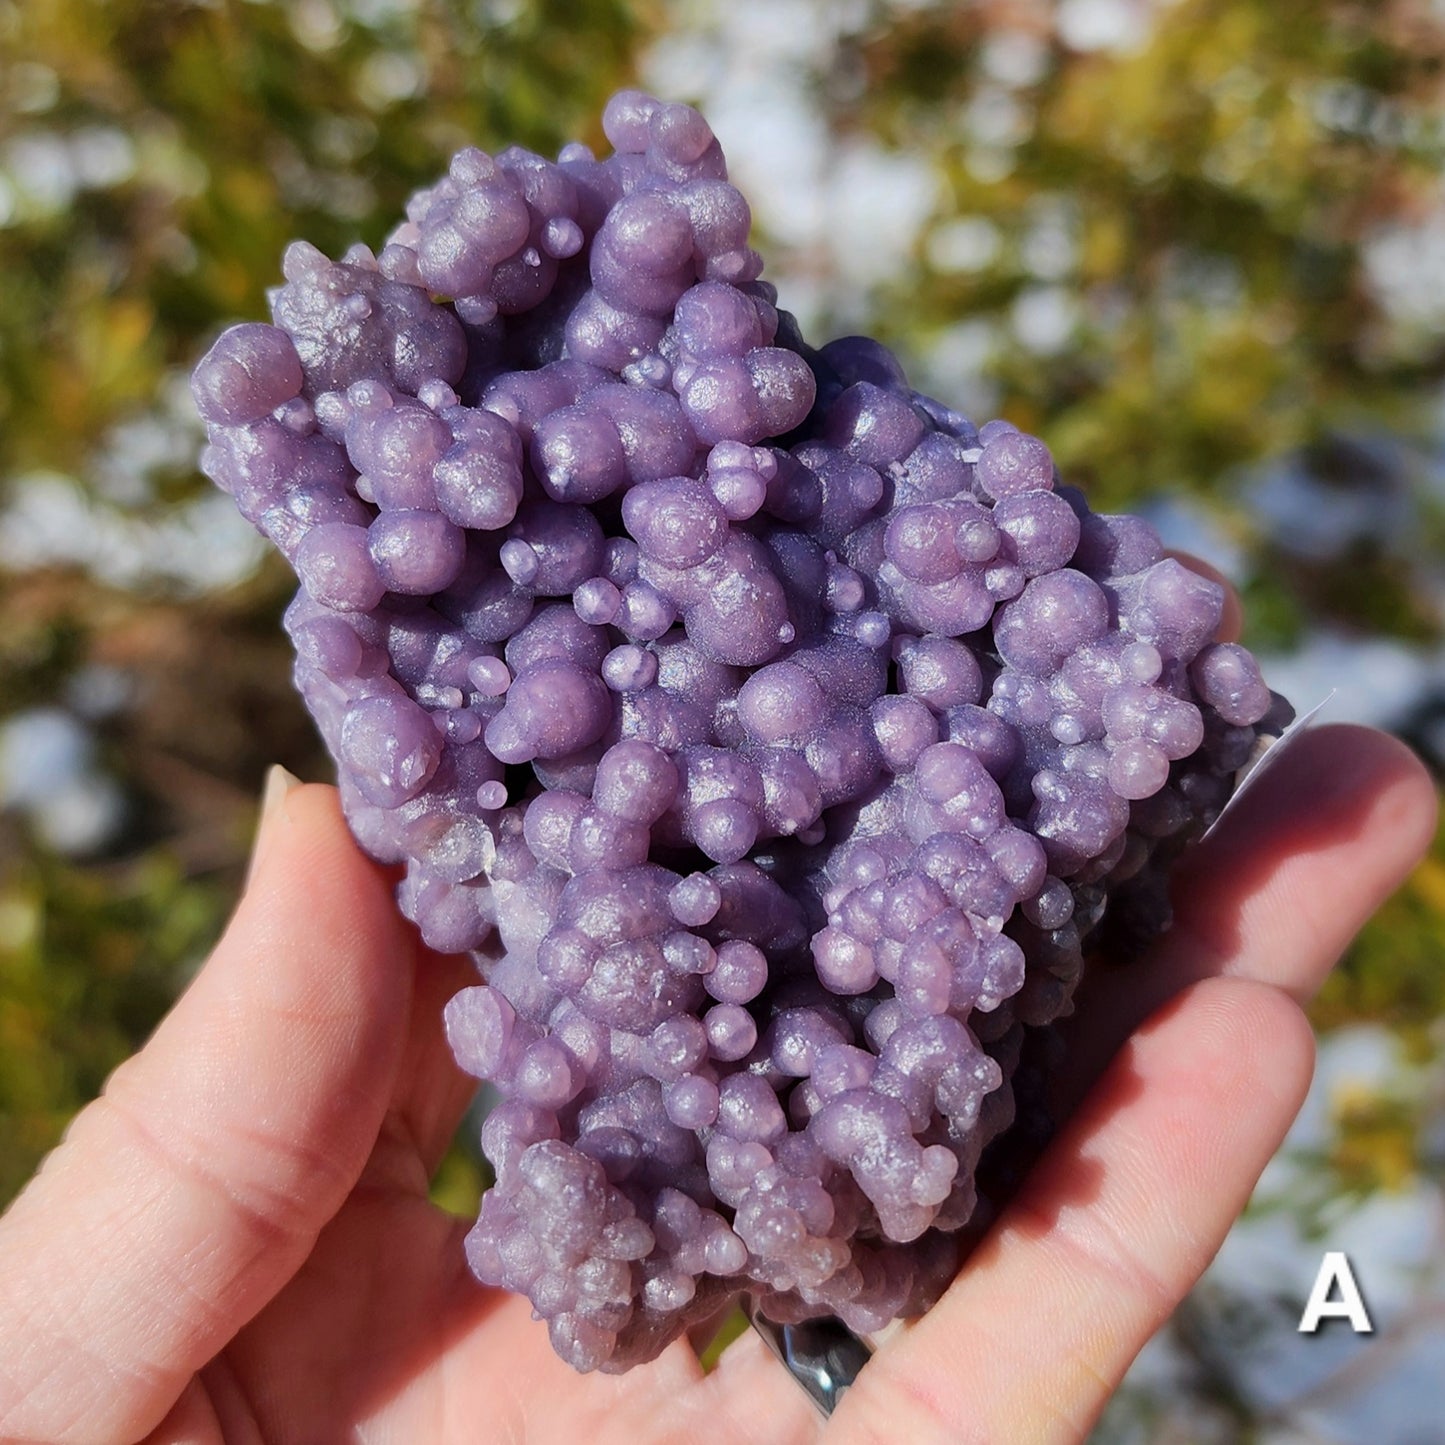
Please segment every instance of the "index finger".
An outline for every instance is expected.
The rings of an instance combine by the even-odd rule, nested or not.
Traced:
[[[310,787],[277,799],[263,823],[253,881],[213,956],[140,1054],[123,1064],[0,1223],[0,1439],[63,1441],[142,1437],[165,1416],[189,1380],[291,1277],[351,1188],[372,1148],[397,1066],[410,983],[396,963],[406,944],[384,880],[349,841],[333,789]]]
[[[942,1298],[927,1315],[892,1334],[850,1388],[831,1423],[839,1445],[897,1439],[916,1445],[1027,1445],[1081,1442],[1142,1345],[1171,1313],[1211,1259],[1305,1097],[1312,1057],[1310,1030],[1296,1006],[1275,989],[1217,978],[1196,986],[1156,1016],[1129,1044]]]
[[[1401,743],[1368,729],[1338,726],[1307,734],[1196,853],[1180,877],[1178,925],[1140,966],[1097,970],[1088,998],[1071,1026],[1067,1098],[1076,1099],[1101,1072],[1103,1079],[932,1312],[893,1335],[865,1369],[839,1412],[842,1440],[867,1439],[885,1421],[905,1422],[903,1438],[921,1440],[1079,1440],[1135,1354],[1200,1274],[1297,1110],[1309,1077],[1309,1031],[1296,1003],[1314,990],[1353,934],[1415,862],[1434,830],[1435,793],[1423,768]],[[978,1358],[991,1361],[987,1376],[968,1366]]]

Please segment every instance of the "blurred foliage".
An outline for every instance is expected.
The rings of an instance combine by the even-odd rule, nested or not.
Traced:
[[[464,1219],[475,1219],[480,1206],[481,1196],[495,1180],[488,1161],[478,1153],[461,1146],[460,1142],[444,1158],[430,1186],[430,1200],[448,1213]]]
[[[1064,471],[1108,504],[1167,487],[1211,491],[1232,466],[1302,444],[1355,417],[1394,417],[1445,371],[1445,334],[1395,326],[1366,282],[1364,245],[1385,222],[1415,217],[1437,203],[1445,139],[1440,110],[1445,27],[1415,3],[1358,4],[1313,0],[1181,0],[1164,11],[1140,46],[1117,54],[1073,52],[1049,26],[1045,7],[933,6],[861,40],[867,84],[855,114],[904,150],[936,156],[949,196],[922,248],[924,279],[900,278],[890,297],[891,328],[914,345],[954,323],[1013,313],[1015,327],[990,360],[1007,414],[1045,431]],[[1017,310],[1043,288],[1060,288],[1059,331],[1031,341]],[[966,218],[967,254],[959,255],[958,218]]]
[[[32,1172],[37,1157],[52,1145],[73,1111],[96,1094],[107,1073],[144,1041],[175,993],[182,967],[214,939],[227,905],[223,890],[185,877],[173,858],[155,852],[114,868],[82,872],[34,852],[22,862],[0,870],[0,1197],[8,1199]]]
[[[629,77],[633,49],[652,21],[650,7],[621,0],[428,1],[53,0],[0,4],[0,419],[0,505],[62,478],[79,501],[53,556],[0,561],[0,719],[57,702],[96,728],[102,764],[125,790],[124,826],[78,858],[46,848],[17,823],[0,836],[0,1204],[6,1201],[116,1062],[142,1041],[216,933],[240,880],[263,769],[278,760],[305,776],[325,776],[328,765],[292,692],[279,615],[292,584],[275,560],[218,591],[197,583],[195,569],[173,576],[164,565],[126,570],[121,545],[209,488],[195,472],[200,430],[173,393],[203,347],[227,320],[262,314],[286,242],[301,235],[336,253],[358,238],[379,244],[414,188],[435,178],[459,145],[522,142],[547,153],[579,134],[599,144],[602,101]],[[98,671],[122,679],[123,704],[88,717],[79,683]],[[457,1158],[438,1187],[459,1208],[481,1183],[476,1159]]]
[[[1247,501],[1232,506],[1231,478],[1239,466],[1308,446],[1327,482],[1337,443],[1357,426],[1417,429],[1427,424],[1445,369],[1445,314],[1427,288],[1435,253],[1418,253],[1419,230],[1440,213],[1445,152],[1445,19],[1417,0],[1181,0],[1162,8],[1140,43],[1109,51],[1071,49],[1045,4],[926,5],[856,38],[855,81],[835,103],[839,125],[871,126],[901,151],[933,160],[945,195],[919,245],[916,271],[897,278],[878,309],[882,334],[916,355],[934,353],[934,376],[975,364],[991,383],[997,411],[1047,437],[1064,474],[1107,508],[1156,493],[1203,496],[1240,541],[1255,531]],[[1261,555],[1252,580],[1252,642],[1292,643],[1310,615],[1400,636],[1439,637],[1440,602],[1423,602],[1416,573],[1433,558],[1423,535],[1400,556],[1363,548],[1316,568],[1283,568]],[[1421,524],[1439,525],[1439,502],[1415,496]]]
[[[548,152],[578,133],[600,141],[600,104],[624,76],[641,21],[628,0],[542,0],[534,4],[367,3],[154,0],[50,0],[0,6],[0,45],[7,60],[1,79],[0,144],[8,150],[11,217],[0,238],[7,289],[0,310],[0,476],[28,466],[80,468],[118,416],[153,399],[165,367],[191,365],[199,342],[228,318],[261,314],[286,242],[301,234],[335,254],[357,238],[379,245],[413,189],[436,178],[451,152],[466,142],[498,147],[516,140]]]
[[[95,741],[86,766],[117,789],[118,817],[82,838],[52,836],[34,799],[0,818],[0,1206],[116,1063],[144,1038],[217,932],[240,881],[265,765],[324,777],[327,763],[291,690],[279,616],[291,584],[280,561],[238,552],[194,466],[201,435],[184,394],[184,372],[227,320],[263,315],[285,243],[301,235],[335,255],[356,239],[379,244],[414,188],[434,178],[457,145],[556,147],[575,135],[601,146],[600,107],[656,37],[693,24],[715,66],[747,65],[718,49],[698,0],[0,0],[0,785],[17,796],[5,725],[38,709],[60,709]],[[1106,507],[1185,497],[1241,556],[1252,643],[1281,648],[1322,625],[1425,647],[1441,642],[1445,509],[1440,416],[1445,350],[1445,13],[1422,0],[1117,0],[1143,24],[1137,43],[1084,46],[1067,32],[1075,0],[863,0],[849,7],[790,0],[786,16],[812,16],[822,40],[807,95],[835,147],[858,133],[931,166],[939,190],[908,269],[832,308],[899,346],[946,400],[965,392],[1049,439],[1064,472]],[[1315,1007],[1320,1026],[1385,1022],[1421,1069],[1437,1068],[1445,1041],[1445,830],[1424,865],[1370,925]],[[1318,1159],[1318,1207],[1440,1174],[1440,1089],[1346,1097]],[[1168,1436],[1160,1415],[1142,1438],[1246,1438],[1226,1367],[1211,1360],[1206,1314],[1185,1312],[1178,1332],[1225,1433]],[[1287,457],[1324,514],[1356,519],[1309,540],[1264,517],[1258,477]],[[464,1149],[449,1156],[433,1187],[439,1204],[466,1214],[488,1176]],[[1445,678],[1407,732],[1439,768],[1445,760]],[[790,256],[797,275],[829,278],[827,259]],[[762,27],[758,45],[800,50],[799,38]]]
[[[1325,1029],[1366,1019],[1385,1023],[1404,1039],[1413,1056],[1429,1055],[1445,1011],[1445,949],[1442,944],[1442,921],[1445,917],[1445,826],[1443,822],[1429,853],[1400,891],[1383,905],[1339,967],[1331,974],[1313,1008],[1315,1025]]]
[[[719,1326],[717,1331],[699,1357],[704,1370],[708,1372],[716,1368],[724,1351],[749,1328],[749,1321],[741,1307],[734,1307],[727,1315]]]

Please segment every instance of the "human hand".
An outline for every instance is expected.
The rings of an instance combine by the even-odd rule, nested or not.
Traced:
[[[1396,741],[1362,728],[1331,726],[1305,735],[1179,869],[1176,928],[1138,964],[1097,972],[1080,995],[1072,1058],[1082,1105],[943,1298],[924,1319],[894,1328],[827,1425],[754,1334],[738,1339],[707,1376],[689,1339],[623,1376],[578,1376],[556,1358],[525,1300],[476,1285],[460,1244],[468,1225],[429,1204],[426,1187],[472,1091],[446,1049],[439,1020],[444,999],[474,978],[468,961],[427,953],[396,916],[387,877],[356,851],[330,788],[312,786],[271,797],[245,897],[216,952],[146,1047],[119,1069],[0,1223],[0,1441],[111,1442],[515,1442],[708,1440],[710,1445],[1081,1440],[1135,1354],[1203,1271],[1300,1105],[1311,1073],[1312,1039],[1299,1004],[1312,993],[1357,928],[1402,878],[1432,836],[1435,794],[1420,764]]]

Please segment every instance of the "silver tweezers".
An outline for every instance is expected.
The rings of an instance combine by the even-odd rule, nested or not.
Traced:
[[[835,1317],[827,1317],[789,1325],[778,1324],[763,1315],[751,1297],[743,1300],[743,1310],[751,1325],[825,1417],[829,1417],[872,1354],[870,1347]]]

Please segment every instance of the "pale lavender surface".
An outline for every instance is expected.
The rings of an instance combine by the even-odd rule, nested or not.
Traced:
[[[1136,946],[1167,924],[1166,866],[1217,812],[1259,732],[1287,716],[1243,648],[1211,643],[1223,606],[1219,589],[1166,558],[1147,523],[1091,514],[1079,492],[1058,486],[1047,447],[1001,420],[980,428],[909,388],[894,357],[863,337],[808,349],[766,283],[717,143],[697,112],[626,91],[603,117],[615,155],[461,152],[377,256],[358,246],[337,264],[297,242],[271,304],[276,324],[233,327],[198,366],[193,387],[211,436],[203,467],[294,565],[303,585],[287,615],[300,688],[334,755],[349,824],[370,854],[406,866],[399,902],[434,948],[475,953],[483,981],[450,1002],[445,1023],[459,1062],[503,1095],[482,1133],[497,1174],[467,1248],[480,1279],[528,1294],[562,1356],[579,1368],[626,1369],[743,1289],[779,1320],[832,1312],[861,1332],[926,1308],[952,1278],[981,1152],[1015,1117],[1011,1078],[1025,1033],[1066,1012],[1089,945]]]

